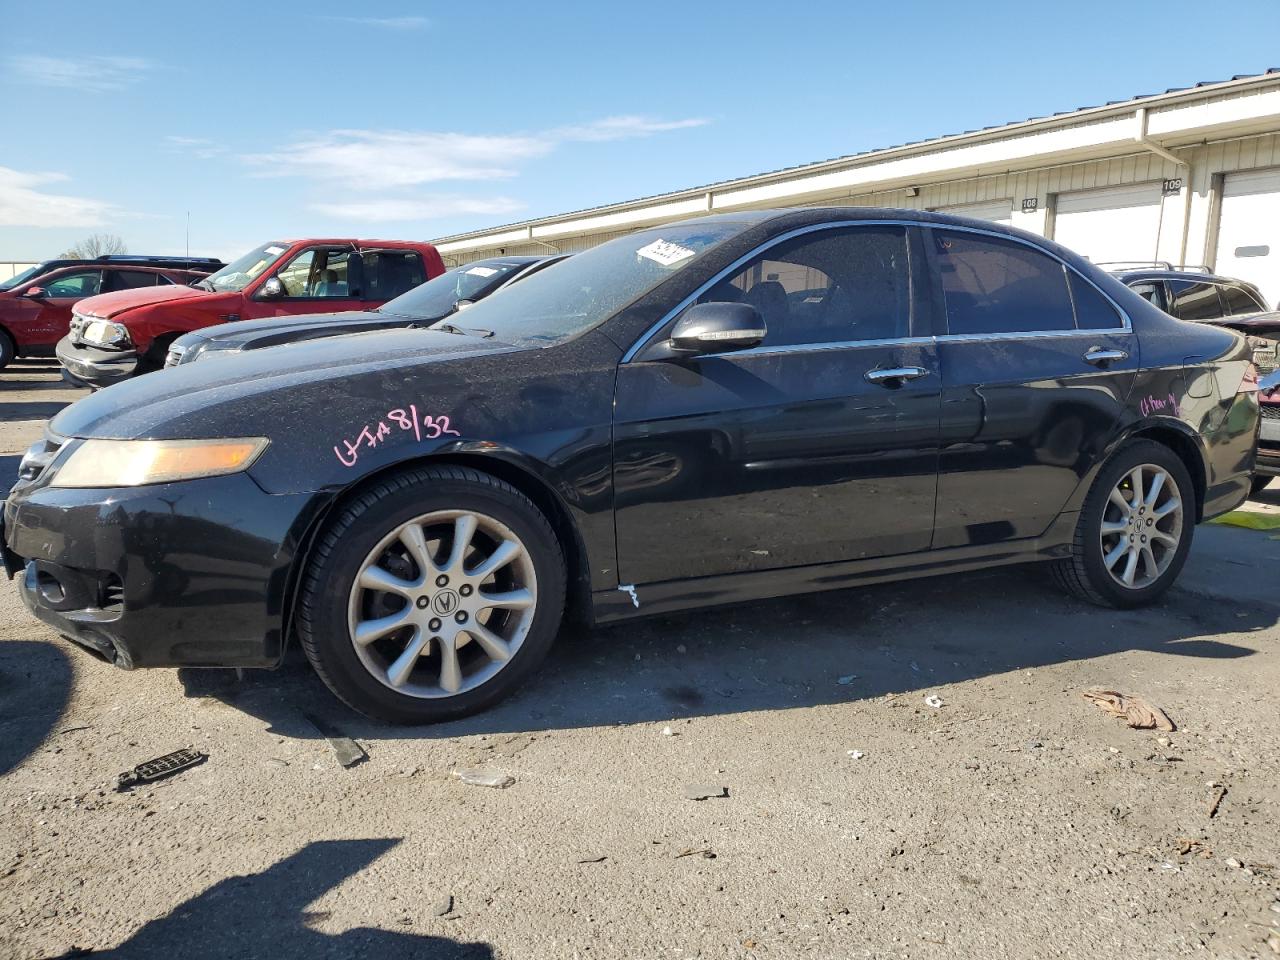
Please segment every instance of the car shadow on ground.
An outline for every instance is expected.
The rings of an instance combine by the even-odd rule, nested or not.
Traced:
[[[7,422],[45,420],[52,418],[73,401],[25,401],[21,402],[7,402],[0,406],[0,422]]]
[[[562,636],[543,666],[516,695],[477,716],[446,724],[398,728],[367,720],[344,707],[326,689],[296,649],[279,672],[248,672],[239,680],[232,671],[178,671],[187,696],[216,698],[265,721],[276,734],[308,738],[320,736],[308,718],[362,740],[431,738],[668,721],[677,718],[808,707],[875,698],[1036,667],[1140,650],[1188,658],[1188,670],[1196,660],[1246,657],[1257,652],[1249,645],[1203,639],[1220,633],[1246,634],[1275,626],[1280,607],[1211,600],[1175,588],[1160,605],[1142,610],[1116,611],[1092,607],[1063,596],[1034,568],[1011,568],[961,576],[908,582],[706,610]]]
[[[274,958],[373,957],[383,960],[418,958],[425,960],[491,960],[495,952],[484,943],[464,943],[440,937],[359,926],[332,935],[314,928],[325,924],[327,913],[305,911],[306,906],[366,867],[400,842],[397,838],[316,841],[260,873],[226,878],[147,925],[114,950],[93,953],[94,957],[205,960],[268,955]]]
[[[68,651],[53,643],[10,640],[0,644],[0,776],[5,775],[38,749],[53,732],[66,710],[72,685],[72,672]]]

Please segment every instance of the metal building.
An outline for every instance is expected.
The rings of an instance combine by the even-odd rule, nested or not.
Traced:
[[[1280,301],[1280,69],[1196,86],[712,184],[657,196],[441,238],[435,242],[448,262],[460,263],[497,254],[580,250],[639,228],[705,214],[753,208],[810,205],[869,205],[944,210],[1002,222],[1058,240],[1096,261],[1164,260],[1174,264],[1202,264],[1258,284],[1270,302]]]

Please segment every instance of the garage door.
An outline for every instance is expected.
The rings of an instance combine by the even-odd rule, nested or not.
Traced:
[[[1096,263],[1126,261],[1150,261],[1156,256],[1160,222],[1161,184],[1153,183],[1059,194],[1056,205],[1054,239]]]
[[[1011,224],[1011,213],[1012,205],[1009,199],[938,208],[938,212],[978,219],[987,220],[1006,225]]]
[[[1273,305],[1280,301],[1280,170],[1266,170],[1226,175],[1222,199],[1215,267],[1217,273],[1250,281],[1259,287],[1268,303]]]

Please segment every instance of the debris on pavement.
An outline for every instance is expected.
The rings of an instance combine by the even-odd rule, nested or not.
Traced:
[[[705,859],[716,859],[717,855],[709,848],[686,848],[679,853],[673,858],[678,859],[690,856],[700,856]]]
[[[837,683],[841,685],[850,685],[854,680],[858,679],[858,675],[845,675],[837,678]]]
[[[728,787],[715,785],[695,784],[684,787],[684,795],[686,799],[698,801],[713,798],[728,798]]]
[[[672,737],[677,735],[676,731],[674,731],[672,727],[668,726],[664,726],[662,730],[662,735],[666,737]]]
[[[591,864],[605,862],[608,858],[606,854],[598,857],[582,859],[577,860],[577,864]]]
[[[323,720],[309,714],[304,714],[305,719],[325,738],[333,752],[337,761],[342,768],[350,768],[367,759],[367,755],[361,746],[350,738],[342,735]]]
[[[158,758],[138,764],[131,770],[120,774],[117,779],[117,791],[126,791],[135,786],[162,780],[202,763],[208,759],[208,754],[188,748],[184,748]]]
[[[944,702],[937,694],[926,696],[924,700],[925,704],[933,708],[940,708],[944,706]]]
[[[1215,817],[1219,809],[1221,803],[1227,792],[1227,788],[1220,784],[1210,784],[1215,788],[1215,792],[1208,809],[1207,814],[1210,819]]]
[[[453,912],[454,904],[454,899],[452,895],[447,895],[436,902],[432,910],[434,916],[439,917],[444,917]]]
[[[854,749],[847,751],[847,755],[851,758],[855,760],[862,759],[865,755],[862,751]]]
[[[516,782],[514,776],[495,771],[487,771],[475,769],[453,770],[453,776],[460,780],[465,784],[500,789],[508,788]]]
[[[1135,695],[1100,689],[1090,689],[1083,692],[1083,696],[1111,715],[1125,720],[1131,729],[1157,729],[1167,732],[1174,732],[1177,728],[1164,711],[1150,704],[1142,698]]]

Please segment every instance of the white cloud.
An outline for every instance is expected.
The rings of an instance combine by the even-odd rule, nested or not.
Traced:
[[[309,208],[338,219],[370,223],[404,221],[422,221],[460,215],[482,215],[505,216],[524,208],[524,203],[510,197],[470,197],[454,195],[437,195],[407,199],[381,198],[334,203],[314,203]]]
[[[702,118],[694,118],[671,121],[663,121],[636,115],[625,115],[606,118],[587,124],[560,128],[552,133],[558,140],[598,142],[648,136],[657,133],[703,126],[710,122]]]
[[[424,29],[431,23],[427,18],[420,16],[411,16],[380,18],[376,17],[325,16],[324,20],[350,23],[354,24],[398,31],[406,31]]]
[[[33,84],[96,92],[106,92],[118,90],[137,82],[152,66],[150,62],[141,58],[112,56],[93,56],[70,58],[62,58],[36,54],[28,54],[9,57],[8,66],[21,80]]]
[[[228,148],[209,139],[205,138],[170,135],[163,138],[170,152],[179,153],[187,153],[199,159],[210,159],[225,154]]]
[[[341,183],[351,188],[369,190],[414,186],[444,180],[489,180],[510,178],[516,174],[515,162],[543,155],[552,149],[552,143],[532,136],[490,136],[449,133],[394,131],[334,130],[309,140],[297,142],[268,153],[249,155],[243,158],[261,176],[298,176]]]
[[[35,188],[67,180],[65,175],[57,173],[27,173],[0,166],[0,226],[49,227],[95,227],[103,225],[109,216],[117,214],[116,208],[108,203],[66,195],[47,193]]]

